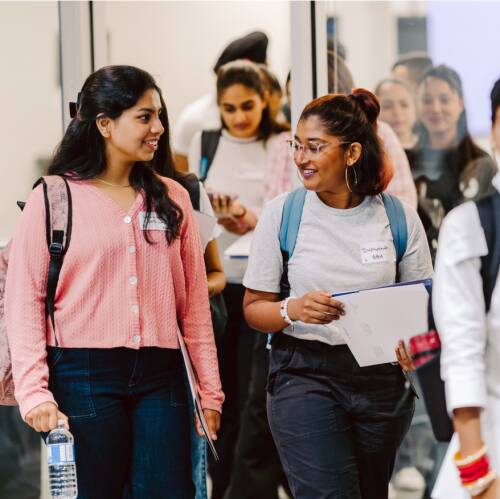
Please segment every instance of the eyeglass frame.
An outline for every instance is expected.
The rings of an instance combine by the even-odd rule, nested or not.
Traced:
[[[313,151],[309,145],[303,144],[295,139],[287,139],[286,141],[289,154],[295,158],[301,151],[305,157],[309,158],[314,157],[318,157],[322,153],[324,149],[330,146],[338,147],[342,145],[350,145],[352,142],[342,142],[335,144],[333,142],[325,141],[322,143],[316,145],[316,151]],[[299,151],[295,150],[293,144],[299,144]]]

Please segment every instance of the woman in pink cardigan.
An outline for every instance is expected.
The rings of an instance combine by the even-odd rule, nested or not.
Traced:
[[[187,192],[171,179],[173,166],[169,144],[169,124],[160,89],[148,73],[130,66],[107,66],[89,76],[80,92],[74,116],[49,168],[49,174],[62,175],[69,181],[73,205],[72,238],[64,260],[55,297],[55,331],[45,314],[45,300],[49,255],[46,246],[44,200],[41,186],[31,193],[14,237],[6,285],[6,319],[17,399],[24,420],[37,431],[46,432],[56,427],[58,419],[66,419],[74,436],[79,492],[81,499],[157,498],[186,499],[193,497],[189,446],[190,424],[177,332],[179,323],[198,377],[203,409],[213,438],[218,430],[223,399],[208,301],[207,284],[201,242]]]

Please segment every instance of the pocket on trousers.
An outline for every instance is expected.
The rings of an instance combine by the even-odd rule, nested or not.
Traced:
[[[52,392],[60,410],[70,418],[91,418],[97,416],[92,398],[90,375],[90,351],[87,349],[72,349],[68,348],[64,349],[58,348],[59,352],[52,353],[51,363],[49,363],[49,390]]]

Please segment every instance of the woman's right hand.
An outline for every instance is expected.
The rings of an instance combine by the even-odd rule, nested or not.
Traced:
[[[46,402],[37,406],[27,413],[25,419],[26,423],[38,432],[47,432],[57,427],[59,419],[65,420],[66,426],[68,429],[68,417],[58,410],[57,406],[51,402]]]
[[[307,293],[301,297],[289,300],[288,305],[288,314],[291,320],[297,320],[305,323],[314,324],[319,324],[323,325],[339,319],[341,315],[345,315],[345,308],[344,304],[331,297],[331,293],[322,290]]]

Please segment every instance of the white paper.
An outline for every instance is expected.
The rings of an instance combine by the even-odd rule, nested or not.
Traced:
[[[253,231],[250,231],[236,240],[233,244],[228,247],[224,252],[224,257],[229,259],[236,258],[248,258],[250,252],[253,235]]]
[[[195,217],[199,230],[203,248],[205,250],[207,245],[212,238],[213,230],[218,220],[213,216],[197,211],[194,211]]]
[[[454,434],[450,443],[445,457],[433,490],[431,496],[434,499],[470,499],[470,496],[462,486],[456,466],[454,462],[454,455],[459,449],[459,443],[457,434]]]
[[[419,283],[411,285],[367,290],[337,297],[346,307],[346,314],[337,321],[333,322],[331,327],[338,328],[360,366],[367,366],[397,361],[395,350],[400,340],[408,340],[413,336],[423,333],[428,330],[428,318],[427,311],[429,295],[424,285]]]
[[[185,342],[179,327],[177,333],[181,351],[188,379],[191,394],[196,414],[201,424],[205,439],[208,443],[210,449],[216,461],[220,461],[214,445],[210,437],[210,432],[202,408],[198,392],[195,374],[193,368]]]

